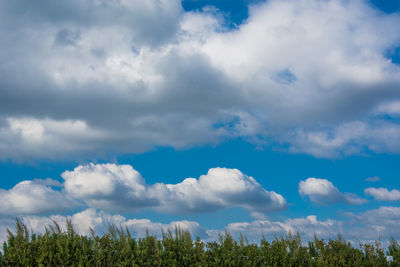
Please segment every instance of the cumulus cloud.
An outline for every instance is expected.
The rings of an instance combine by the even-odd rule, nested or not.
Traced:
[[[387,188],[377,188],[372,187],[364,189],[364,193],[367,195],[372,196],[375,200],[382,201],[399,201],[400,199],[400,191],[396,189],[393,189],[389,191]]]
[[[367,200],[362,198],[355,194],[349,193],[341,193],[338,188],[333,185],[333,183],[326,179],[314,178],[308,178],[304,181],[300,181],[299,186],[299,191],[300,195],[308,197],[311,201],[321,205],[326,205],[335,203],[339,202],[343,202],[348,204],[357,205],[363,204],[367,202]]]
[[[78,166],[72,171],[67,171],[61,174],[65,181],[64,186],[65,190],[70,196],[83,201],[90,207],[113,211],[133,211],[145,208],[151,208],[162,212],[175,213],[207,212],[232,207],[242,207],[251,211],[260,212],[265,212],[286,209],[286,202],[283,196],[272,191],[265,190],[255,179],[244,174],[237,169],[217,168],[210,169],[206,175],[201,175],[199,179],[193,178],[184,179],[181,183],[171,184],[157,183],[153,185],[147,185],[141,175],[129,165],[103,164],[91,164],[84,166]]]
[[[214,168],[209,170],[207,174],[199,177],[199,179],[191,178],[187,178],[179,184],[157,184],[149,190],[157,192],[162,198],[162,203],[159,209],[162,210],[177,212],[181,210],[192,212],[211,209],[211,210],[234,206],[246,208],[251,211],[262,212],[266,212],[276,210],[281,210],[286,208],[286,201],[281,195],[273,191],[267,191],[253,178],[244,174],[240,171],[236,169],[218,168]]]
[[[156,197],[148,194],[145,182],[141,175],[129,165],[103,164],[91,164],[89,165],[76,167],[73,171],[65,171],[61,175],[65,181],[64,184],[65,191],[71,196],[77,199],[83,200],[88,206],[98,208],[109,210],[134,210],[140,208],[149,207],[157,205],[159,201]]]
[[[60,191],[54,190],[50,187],[34,181],[30,181],[23,181],[17,184],[12,188],[8,190],[0,189],[0,215],[14,216],[19,215],[34,214],[67,211],[77,205],[77,203]]]
[[[386,120],[385,114],[395,116],[399,100],[400,67],[385,57],[387,51],[398,46],[400,42],[400,18],[398,14],[382,14],[364,1],[344,1],[302,0],[298,1],[272,0],[250,6],[250,17],[235,29],[227,28],[220,13],[216,9],[185,13],[179,0],[119,1],[45,1],[33,5],[20,1],[1,1],[0,6],[0,34],[4,36],[0,51],[0,139],[0,158],[19,160],[47,158],[106,156],[112,153],[139,153],[157,146],[169,146],[183,148],[204,144],[215,144],[231,138],[243,137],[249,140],[268,139],[288,146],[290,152],[311,154],[320,157],[332,157],[363,152],[369,150],[380,153],[400,151],[398,123]]]
[[[79,206],[85,206],[113,212],[135,212],[148,208],[164,213],[181,214],[204,212],[211,212],[232,207],[239,207],[244,208],[255,214],[264,214],[268,212],[282,210],[287,208],[286,200],[283,196],[273,191],[267,191],[253,178],[246,175],[237,169],[217,168],[210,169],[207,174],[203,175],[198,178],[187,178],[176,184],[157,183],[152,185],[147,184],[141,174],[129,165],[105,164],[92,164],[80,166],[71,171],[66,171],[61,174],[64,184],[49,178],[22,181],[9,190],[0,189],[0,215],[5,216],[52,213],[57,212],[67,212]]]

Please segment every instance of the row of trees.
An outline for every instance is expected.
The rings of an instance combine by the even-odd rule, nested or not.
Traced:
[[[243,235],[236,241],[229,232],[219,236],[219,241],[205,243],[198,238],[193,240],[189,232],[176,228],[174,232],[168,231],[163,233],[163,237],[159,239],[148,234],[143,238],[135,239],[127,229],[110,226],[106,234],[99,236],[92,231],[90,236],[78,235],[74,229],[71,222],[67,220],[67,228],[64,232],[57,223],[47,227],[44,234],[30,234],[27,228],[22,222],[17,220],[15,232],[8,231],[8,239],[3,245],[3,253],[0,253],[0,266],[400,266],[400,244],[392,239],[390,246],[385,250],[381,248],[379,242],[373,244],[363,244],[358,249],[340,237],[326,241],[316,238],[307,245],[303,245],[300,234],[277,238],[270,243],[262,237],[260,244],[250,244]],[[392,256],[393,260],[388,261],[388,255]]]

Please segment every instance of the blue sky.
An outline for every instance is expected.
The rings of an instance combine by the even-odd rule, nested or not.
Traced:
[[[60,1],[55,3],[44,0],[33,6],[22,1],[3,1],[0,5],[0,33],[5,37],[1,43],[0,96],[0,239],[5,239],[6,227],[12,227],[14,217],[21,217],[28,226],[37,231],[52,220],[63,222],[65,216],[70,216],[80,232],[86,234],[90,226],[100,233],[111,223],[125,225],[141,236],[147,227],[156,235],[163,228],[179,225],[206,240],[211,240],[226,229],[236,235],[243,231],[256,242],[263,232],[268,238],[298,230],[307,240],[316,233],[325,239],[341,233],[347,238],[365,240],[400,238],[400,185],[398,181],[400,156],[400,1],[278,0],[226,0],[101,1]]]

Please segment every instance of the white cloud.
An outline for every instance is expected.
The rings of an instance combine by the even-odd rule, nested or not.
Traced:
[[[72,171],[67,171],[63,173],[65,191],[71,196],[77,199],[82,200],[90,207],[98,208],[111,211],[133,211],[145,208],[152,208],[158,211],[169,213],[207,212],[230,207],[242,207],[252,211],[263,212],[286,209],[286,201],[281,195],[274,192],[265,190],[255,179],[244,174],[236,169],[216,168],[210,169],[206,175],[202,175],[199,179],[188,178],[177,184],[169,184],[157,183],[153,185],[146,185],[140,174],[129,165],[103,164],[92,164],[84,166],[78,166]]]
[[[281,210],[286,208],[286,202],[283,196],[272,191],[265,190],[255,179],[244,174],[240,171],[236,169],[218,168],[214,168],[209,170],[207,174],[199,177],[199,179],[192,178],[188,178],[177,184],[156,184],[150,188],[150,192],[157,192],[161,197],[161,205],[157,210],[175,212],[184,211],[191,212],[212,210],[229,207],[242,207],[251,211],[266,212],[276,210]]]
[[[49,213],[59,211],[66,211],[77,205],[76,202],[66,196],[63,192],[55,190],[49,187],[33,181],[22,181],[9,190],[0,189],[0,215],[14,216],[19,215]]]
[[[71,196],[77,199],[83,200],[90,207],[101,208],[106,210],[121,211],[126,210],[133,211],[141,208],[154,206],[159,202],[157,198],[148,194],[145,182],[141,175],[129,165],[101,164],[91,164],[89,165],[76,167],[73,171],[66,171],[61,174],[62,178],[65,179],[64,186],[66,192]]]
[[[343,202],[349,204],[358,205],[363,204],[367,202],[367,200],[362,198],[357,195],[350,193],[341,193],[338,188],[333,185],[333,183],[326,179],[314,178],[308,178],[304,181],[300,181],[299,186],[299,191],[300,195],[309,197],[311,201],[321,205],[326,205],[339,202]]]
[[[372,187],[364,189],[364,194],[372,196],[375,200],[382,201],[399,201],[400,199],[400,191],[396,189],[393,189],[389,191],[387,188],[377,188]]]
[[[396,115],[399,100],[400,67],[384,57],[386,51],[399,45],[400,37],[400,18],[398,14],[383,14],[368,6],[367,1],[271,0],[251,6],[249,19],[234,29],[224,28],[221,14],[214,10],[207,9],[197,12],[184,12],[179,0],[119,1],[63,1],[51,2],[47,0],[40,4],[27,6],[14,1],[2,1],[0,5],[0,33],[5,41],[1,45],[0,60],[5,63],[0,67],[0,159],[24,160],[49,158],[105,156],[111,153],[139,153],[157,146],[185,148],[203,144],[214,144],[230,138],[244,137],[250,140],[266,139],[275,144],[289,145],[289,151],[327,157],[361,153],[369,150],[380,153],[396,153],[400,152],[399,127],[396,122],[377,116],[377,112]]]
[[[64,180],[64,184],[52,179],[38,179],[22,181],[9,190],[0,189],[0,215],[5,216],[52,213],[57,211],[66,212],[79,205],[115,212],[134,212],[145,209],[152,209],[163,213],[184,214],[202,212],[209,212],[232,207],[242,207],[253,213],[262,214],[272,211],[287,209],[286,201],[283,196],[273,191],[267,191],[253,178],[246,175],[237,169],[217,168],[210,169],[206,175],[202,175],[199,179],[191,178],[184,179],[181,183],[172,184],[157,183],[149,186],[140,174],[131,165],[101,164],[92,164],[80,166],[71,171],[65,171],[61,175]]]

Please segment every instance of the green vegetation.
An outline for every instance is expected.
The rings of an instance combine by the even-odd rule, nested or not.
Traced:
[[[72,226],[71,221],[67,220],[67,230],[63,232],[57,223],[47,227],[44,234],[30,234],[28,229],[22,222],[17,220],[15,233],[8,231],[8,240],[3,245],[3,252],[0,256],[0,266],[400,266],[400,245],[396,240],[392,240],[390,246],[385,250],[381,248],[378,241],[374,245],[364,244],[356,248],[339,236],[334,240],[323,241],[316,237],[308,245],[304,245],[299,234],[278,238],[271,242],[266,241],[263,236],[259,245],[249,243],[246,238],[242,235],[237,242],[230,233],[221,234],[218,241],[205,243],[198,238],[193,240],[189,232],[176,228],[174,232],[170,231],[164,233],[161,240],[148,234],[144,238],[136,239],[126,229],[110,226],[108,232],[101,237],[96,235],[93,231],[90,237],[77,234]],[[393,261],[387,262],[387,255],[393,256]]]

